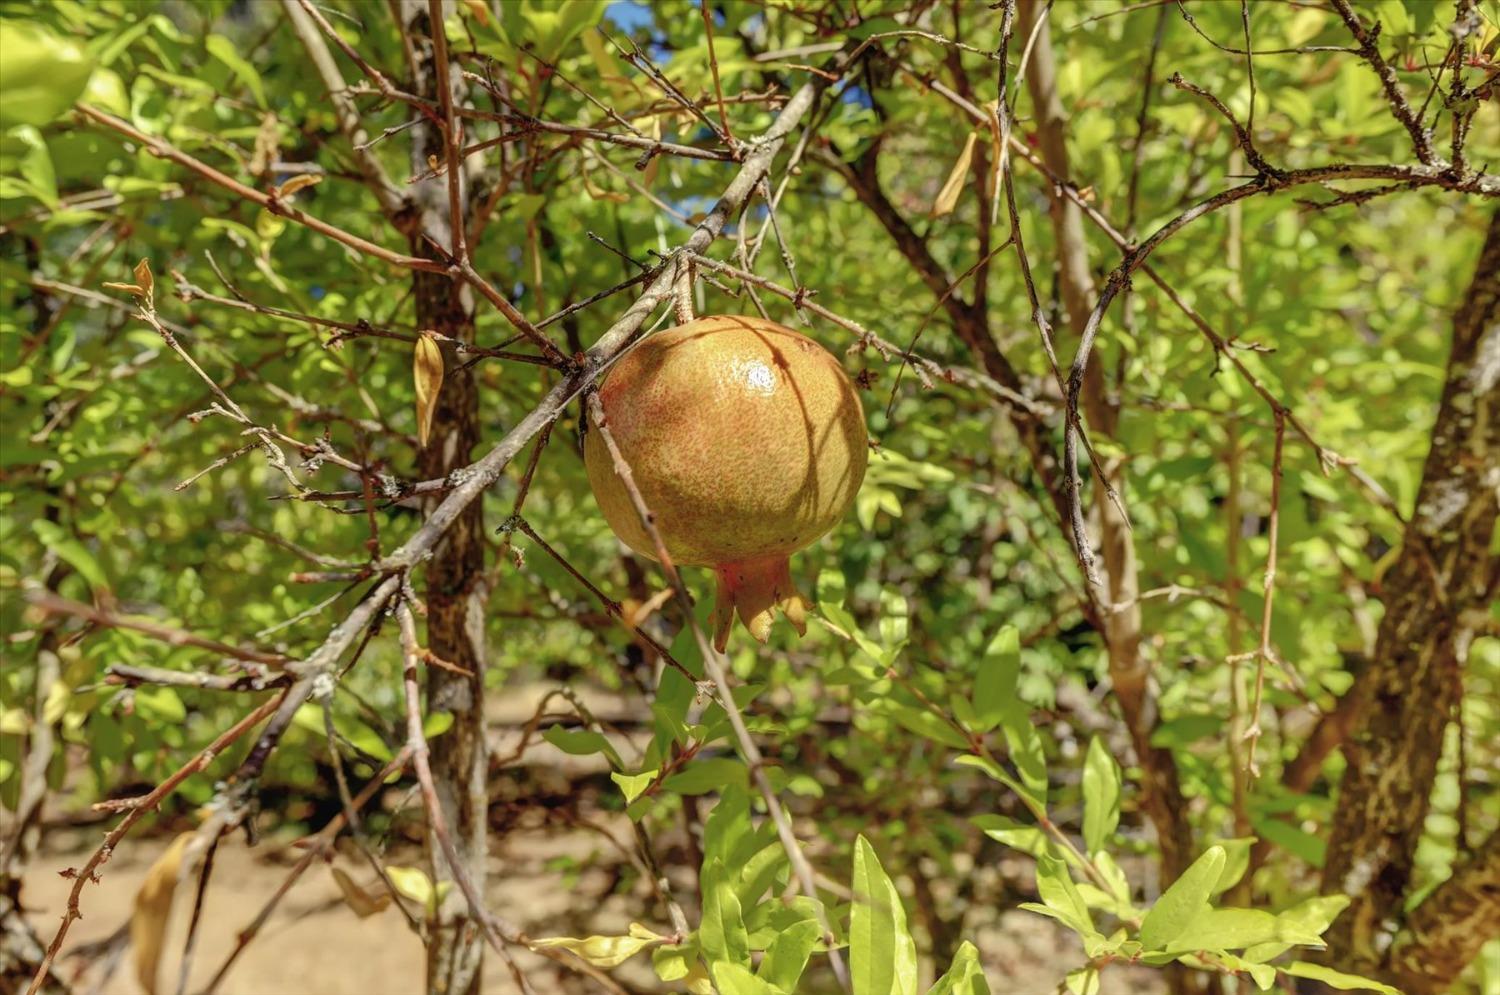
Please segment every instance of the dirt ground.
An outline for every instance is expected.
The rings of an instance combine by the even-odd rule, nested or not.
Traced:
[[[394,908],[360,920],[343,902],[328,868],[316,862],[284,899],[255,941],[248,946],[219,989],[222,995],[418,995],[423,989],[423,950],[420,942]],[[239,837],[220,845],[187,990],[199,992],[233,947],[236,936],[284,880],[299,851],[264,842],[252,851]],[[994,995],[1053,995],[1064,970],[1082,961],[1077,945],[1042,918],[1025,912],[1006,912],[997,925],[971,936],[981,950]],[[534,935],[550,935],[575,917],[572,895],[576,885],[545,869],[553,857],[585,854],[597,846],[593,835],[569,834],[550,840],[526,840],[524,857],[498,860],[488,896],[491,908],[503,910]],[[105,868],[100,884],[87,887],[83,902],[84,918],[73,925],[62,957],[65,968],[74,966],[67,954],[110,936],[128,920],[142,878],[169,841],[158,838],[125,844]],[[34,925],[45,939],[54,927],[71,884],[55,872],[87,857],[81,849],[69,853],[45,852],[25,879],[23,893]],[[129,950],[120,949],[112,976],[101,980],[100,958],[79,989],[105,995],[143,995]],[[1103,995],[1155,995],[1162,990],[1153,971],[1112,969],[1103,975]],[[517,959],[539,993],[557,993],[587,990],[555,974],[550,964],[522,950]],[[187,914],[179,901],[161,977],[161,991],[174,991]],[[633,989],[653,992],[675,990],[656,982],[645,955],[613,972]],[[483,992],[507,995],[518,991],[498,957],[487,956]],[[587,911],[587,919],[597,930],[626,929],[628,913],[608,902]],[[362,883],[373,880],[373,872],[345,856],[336,864]],[[419,863],[418,854],[391,855],[392,862]]]
[[[245,949],[218,989],[219,995],[419,995],[424,989],[424,947],[394,907],[361,920],[344,902],[328,866],[317,860],[282,900],[257,937]],[[649,895],[612,895],[620,853],[599,831],[626,845],[632,833],[623,815],[590,811],[591,830],[557,824],[518,826],[493,840],[486,904],[533,936],[623,934],[640,909],[653,907]],[[126,840],[102,870],[102,881],[84,888],[83,918],[72,926],[60,960],[66,977],[90,963],[77,990],[105,995],[145,995],[126,942],[102,953],[96,947],[127,924],[146,871],[172,840],[168,834]],[[185,991],[200,992],[235,946],[236,938],[284,882],[301,853],[286,836],[270,836],[251,849],[239,833],[220,843]],[[980,949],[994,995],[1054,995],[1065,972],[1085,960],[1075,939],[1044,918],[1024,911],[1008,911],[966,934]],[[72,883],[57,872],[85,861],[104,828],[53,829],[23,879],[22,898],[31,922],[44,942],[52,937]],[[540,995],[568,995],[593,989],[524,949],[515,957]],[[192,889],[176,902],[158,992],[176,992]],[[1103,974],[1101,995],[1158,995],[1163,990],[1154,970],[1113,968]],[[541,696],[509,694],[490,716],[497,754],[506,752],[508,731],[522,723]],[[567,784],[587,759],[567,756],[545,744],[525,754],[533,775]],[[657,981],[645,954],[610,972],[633,992],[681,991]],[[511,995],[518,990],[500,958],[488,953],[482,991],[494,995]],[[335,861],[354,881],[379,891],[372,869],[345,851]],[[420,853],[414,848],[384,854],[385,864],[423,866]],[[1019,857],[1005,877],[1030,878],[1029,863]],[[803,995],[823,995],[825,982],[808,976]],[[596,712],[611,712],[610,701],[591,701]],[[88,958],[73,956],[94,946]]]

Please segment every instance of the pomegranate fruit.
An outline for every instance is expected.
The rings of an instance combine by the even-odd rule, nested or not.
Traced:
[[[867,435],[859,395],[835,358],[815,342],[790,328],[755,317],[710,316],[649,336],[617,362],[598,389],[605,423],[627,464],[675,564],[711,566],[717,574],[717,600],[713,617],[715,647],[723,651],[736,613],[757,641],[766,641],[776,611],[782,612],[801,635],[809,606],[790,578],[789,556],[824,535],[844,516],[862,482],[868,459]],[[584,461],[594,495],[611,528],[633,550],[655,560],[656,550],[598,432],[587,432]]]

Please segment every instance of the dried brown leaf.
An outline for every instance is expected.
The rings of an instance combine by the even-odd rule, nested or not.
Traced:
[[[962,191],[965,179],[970,167],[977,138],[975,133],[969,132],[963,150],[933,204],[932,217],[941,217],[952,212]]]
[[[346,903],[359,918],[366,918],[382,911],[391,904],[392,897],[388,891],[371,892],[357,884],[344,871],[337,867],[330,867],[331,873]]]
[[[173,899],[187,846],[195,834],[191,832],[180,833],[148,871],[136,896],[130,927],[139,984],[148,995],[156,995],[158,969],[171,912]]]
[[[441,350],[429,331],[419,333],[414,352],[413,371],[415,390],[418,437],[421,446],[426,447],[429,439],[444,375],[444,365]]]
[[[154,279],[148,260],[143,257],[134,268],[134,274],[136,283],[141,289],[148,305],[152,304],[154,300]]]

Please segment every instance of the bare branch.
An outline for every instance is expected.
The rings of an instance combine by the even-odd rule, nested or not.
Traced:
[[[1359,44],[1358,52],[1369,64],[1378,77],[1394,116],[1410,135],[1414,150],[1420,162],[1428,166],[1438,165],[1438,160],[1431,146],[1431,136],[1414,113],[1401,88],[1394,70],[1385,59],[1379,47],[1380,26],[1378,22],[1373,30],[1366,29],[1347,0],[1331,0],[1333,8],[1343,20]]]

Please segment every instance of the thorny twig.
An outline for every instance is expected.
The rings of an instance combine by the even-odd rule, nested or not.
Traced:
[[[1254,690],[1250,706],[1250,726],[1243,735],[1248,747],[1246,752],[1249,774],[1258,778],[1260,771],[1255,757],[1257,744],[1262,733],[1260,721],[1265,672],[1268,663],[1279,662],[1271,643],[1271,632],[1276,576],[1285,427],[1285,418],[1278,413],[1276,418],[1274,452],[1271,470],[1272,480],[1267,529],[1268,548],[1263,583],[1263,605],[1258,648],[1251,654],[1237,656],[1238,661],[1252,656],[1256,662]]]
[[[146,796],[129,810],[119,824],[105,836],[104,840],[80,869],[69,868],[63,875],[73,880],[62,920],[27,991],[27,995],[36,995],[60,949],[72,923],[82,917],[79,901],[86,883],[99,881],[98,869],[111,858],[115,848],[136,822],[152,811],[187,778],[202,771],[230,745],[272,713],[286,700],[289,692],[285,691],[268,699],[214,739],[210,744],[161,782]]]

